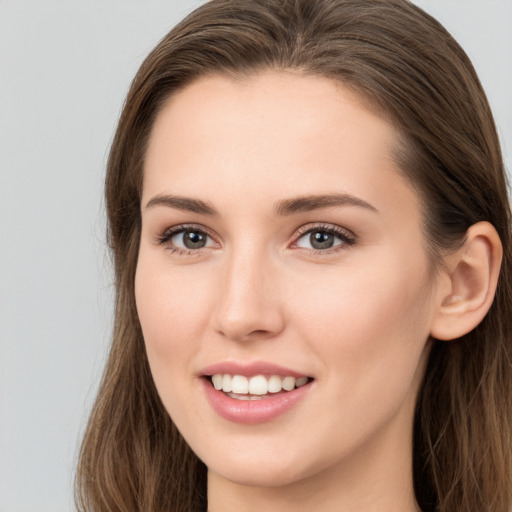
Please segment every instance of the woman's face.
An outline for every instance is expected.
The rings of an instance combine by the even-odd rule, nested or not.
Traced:
[[[391,124],[364,108],[349,90],[331,80],[285,72],[270,72],[239,80],[219,76],[200,79],[172,97],[156,119],[147,150],[142,201],[142,231],[136,279],[136,301],[154,381],[166,409],[191,447],[210,469],[210,477],[249,485],[276,486],[332,475],[356,478],[363,471],[395,472],[410,466],[413,409],[429,350],[429,330],[440,300],[440,283],[433,278],[426,253],[418,197],[399,172],[392,155],[397,136]]]

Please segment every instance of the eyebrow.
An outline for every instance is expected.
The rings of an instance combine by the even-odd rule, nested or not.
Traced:
[[[292,215],[296,213],[311,211],[318,209],[336,206],[355,206],[364,208],[378,214],[378,210],[371,204],[357,197],[347,194],[329,194],[327,195],[311,195],[279,201],[275,206],[274,210],[277,215],[284,216]]]
[[[369,203],[357,197],[347,194],[329,194],[325,195],[310,195],[278,201],[274,207],[274,213],[279,216],[288,216],[297,213],[310,211],[335,206],[357,206],[378,213],[377,209]],[[209,216],[218,216],[219,214],[215,208],[202,200],[179,196],[169,195],[156,195],[146,205],[146,209],[160,205]]]
[[[161,205],[181,210],[200,214],[202,215],[215,216],[219,215],[215,208],[207,203],[201,200],[178,196],[168,195],[156,195],[147,204],[145,208],[148,209],[157,205]]]

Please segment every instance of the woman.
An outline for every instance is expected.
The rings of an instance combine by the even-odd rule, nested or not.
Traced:
[[[111,150],[106,183],[109,238],[114,257],[117,288],[115,333],[111,353],[82,447],[77,480],[79,509],[94,511],[297,510],[332,511],[509,511],[511,504],[511,360],[510,213],[502,158],[490,108],[469,59],[446,31],[434,20],[406,0],[212,0],[195,11],[165,37],[143,63],[130,89]]]

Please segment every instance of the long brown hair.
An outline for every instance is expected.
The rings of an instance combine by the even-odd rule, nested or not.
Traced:
[[[478,78],[466,54],[440,24],[407,0],[211,0],[189,15],[162,40],[143,63],[129,91],[109,157],[105,188],[108,219],[108,239],[114,260],[117,296],[112,348],[83,442],[77,473],[77,507],[84,512],[192,512],[206,509],[206,468],[190,450],[162,406],[151,377],[134,300],[134,281],[140,233],[140,199],[145,150],[152,125],[165,99],[200,76],[213,73],[248,75],[267,69],[293,69],[303,73],[329,77],[351,88],[376,112],[388,118],[402,134],[402,151],[396,155],[400,168],[421,196],[429,251],[435,266],[443,249],[458,246],[470,225],[483,220],[491,222],[499,233],[505,252],[495,300],[484,321],[467,336],[448,342],[435,341],[416,409],[413,452],[416,499],[424,512],[508,512],[512,504],[512,352],[511,223],[504,166],[492,114]]]

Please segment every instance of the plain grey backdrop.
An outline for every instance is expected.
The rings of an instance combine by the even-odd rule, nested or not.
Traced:
[[[110,337],[113,294],[108,256],[105,248],[102,185],[107,152],[128,85],[145,55],[179,19],[203,2],[199,0],[0,0],[0,512],[66,512],[73,510],[72,483],[78,443],[97,385]],[[471,56],[494,110],[509,171],[512,164],[512,0],[417,0],[418,4],[441,20]]]

